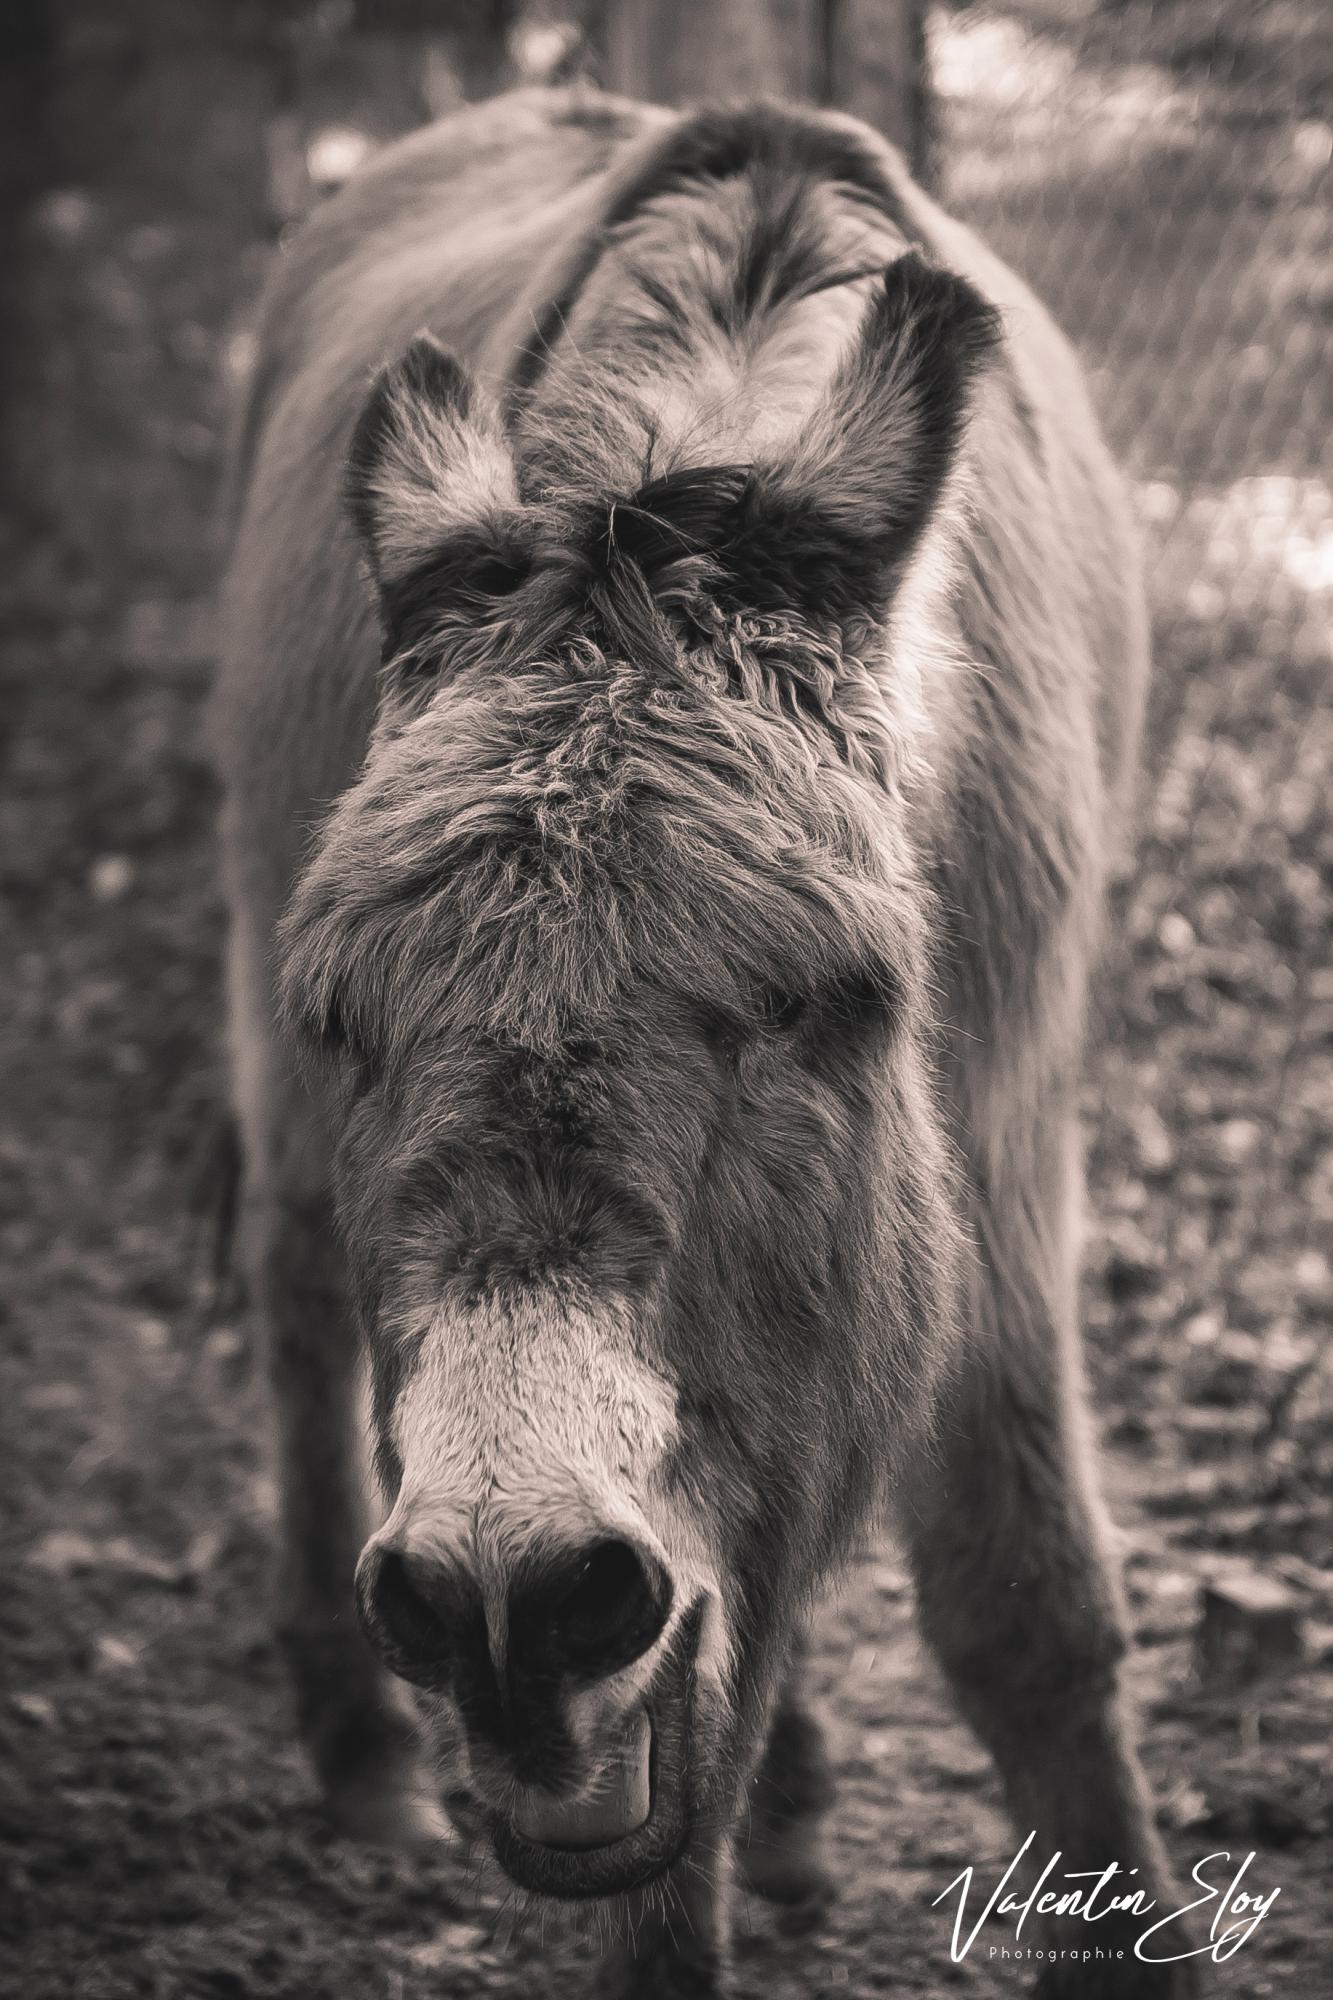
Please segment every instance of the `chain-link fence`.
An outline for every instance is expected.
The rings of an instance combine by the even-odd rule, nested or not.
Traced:
[[[1104,1223],[1090,1300],[1103,1366],[1135,1385],[1125,1432],[1183,1451],[1201,1498],[1235,1488],[1270,1501],[1264,1521],[1236,1524],[1282,1538],[1281,1509],[1301,1510],[1328,1468],[1330,1243],[1333,1239],[1333,978],[1329,965],[1333,714],[1328,707],[1333,584],[1333,21],[1323,0],[1036,0],[935,10],[930,31],[941,196],[1029,280],[1082,350],[1112,443],[1133,482],[1145,536],[1156,619],[1157,678],[1147,751],[1136,875],[1121,899],[1107,1045],[1095,1081],[1095,1184]]]

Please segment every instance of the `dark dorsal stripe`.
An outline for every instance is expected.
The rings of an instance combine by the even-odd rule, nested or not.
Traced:
[[[581,234],[548,297],[534,309],[532,328],[511,361],[502,396],[506,416],[512,420],[534,389],[582,291],[607,248],[611,236],[658,199],[711,181],[722,181],[757,170],[776,183],[838,183],[860,194],[910,241],[919,242],[919,234],[905,213],[891,171],[893,154],[854,127],[828,115],[763,100],[732,106],[703,107],[633,148],[610,177],[600,210]]]

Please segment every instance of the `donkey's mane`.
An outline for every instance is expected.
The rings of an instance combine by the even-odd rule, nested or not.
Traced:
[[[728,331],[741,330],[762,303],[775,304],[840,276],[826,239],[810,227],[808,198],[813,190],[834,185],[881,220],[889,220],[905,242],[916,240],[890,174],[888,149],[877,149],[857,127],[770,101],[700,109],[634,149],[608,183],[599,209],[572,249],[533,316],[532,330],[512,357],[503,398],[512,418],[529,403],[566,329],[576,301],[611,242],[626,238],[638,218],[662,200],[747,178],[761,194],[752,226],[736,246],[728,285],[694,302],[664,275],[641,267],[637,273],[646,304],[657,307],[660,319],[644,314],[644,328],[680,338],[693,305],[702,303]]]
[[[533,330],[513,358],[502,392],[525,499],[573,491],[589,494],[629,493],[687,465],[718,461],[717,430],[734,413],[717,384],[754,369],[807,301],[882,274],[887,263],[915,242],[889,178],[888,163],[856,130],[774,104],[698,111],[632,154],[533,313]],[[764,385],[762,423],[771,430],[795,387],[816,391],[832,356],[807,353]],[[663,424],[663,392],[674,398],[695,420]],[[745,426],[731,443],[745,451]]]

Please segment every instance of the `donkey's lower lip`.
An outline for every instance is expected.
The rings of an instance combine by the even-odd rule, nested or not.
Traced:
[[[502,1868],[520,1887],[551,1898],[576,1900],[616,1896],[643,1886],[665,1873],[683,1852],[690,1829],[689,1735],[692,1716],[693,1665],[698,1635],[698,1618],[683,1620],[680,1637],[656,1675],[643,1712],[646,1739],[646,1813],[640,1824],[611,1838],[585,1845],[528,1836],[509,1816],[495,1815],[491,1823],[492,1844]]]

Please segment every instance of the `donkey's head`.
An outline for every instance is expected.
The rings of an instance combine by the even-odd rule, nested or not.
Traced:
[[[794,1615],[855,1532],[887,1467],[923,1431],[950,1321],[957,1237],[926,1049],[929,915],[906,797],[892,614],[948,481],[974,369],[995,336],[990,313],[963,283],[908,256],[888,272],[848,358],[786,447],[758,463],[652,465],[618,494],[588,483],[598,427],[618,421],[611,394],[561,477],[551,475],[553,419],[507,428],[455,361],[423,339],[378,380],[353,442],[349,499],[380,598],[386,648],[380,716],[363,775],[332,810],[286,923],[285,980],[291,1015],[336,1075],[339,1208],[372,1359],[376,1458],[391,1510],[364,1553],[357,1584],[365,1630],[393,1668],[424,1691],[440,1744],[484,1806],[498,1855],[519,1882],[557,1895],[615,1893],[665,1871],[692,1832],[726,1820],[756,1743]]]

